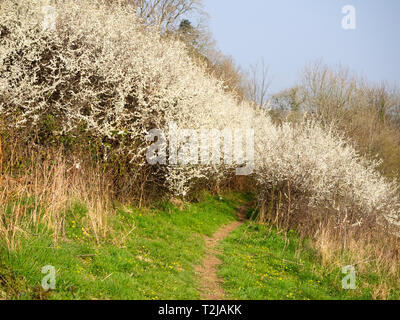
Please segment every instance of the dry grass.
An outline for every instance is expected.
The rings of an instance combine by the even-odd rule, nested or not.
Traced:
[[[288,230],[296,229],[303,238],[311,239],[306,243],[316,252],[323,267],[329,273],[348,265],[355,266],[358,278],[376,277],[376,280],[360,281],[360,285],[367,286],[371,291],[374,299],[388,299],[392,290],[400,286],[400,239],[391,233],[389,229],[375,223],[374,219],[360,225],[356,221],[351,215],[339,215],[331,211],[327,212],[327,208],[311,208],[303,201],[286,190],[285,192],[275,190],[275,196],[262,203],[259,209],[260,213],[258,217],[262,223],[267,221],[271,225],[277,226],[284,233]],[[298,247],[298,257],[302,256],[304,250],[308,250],[309,248]]]
[[[355,266],[359,276],[373,275],[377,276],[378,281],[370,281],[368,284],[372,290],[374,299],[389,299],[391,290],[399,287],[400,268],[399,267],[400,258],[399,251],[399,240],[395,237],[377,233],[364,234],[356,234],[350,230],[345,234],[335,233],[333,228],[324,227],[316,234],[313,242],[321,257],[324,268],[340,268],[346,265],[351,265]],[[365,286],[368,282],[362,282]]]
[[[21,236],[40,233],[43,228],[50,230],[55,242],[65,236],[66,213],[73,202],[81,202],[87,207],[87,212],[84,218],[85,228],[90,231],[94,238],[98,241],[106,237],[109,230],[108,218],[113,213],[111,185],[105,173],[100,171],[101,166],[95,166],[83,163],[74,162],[63,154],[62,150],[31,151],[29,157],[23,154],[23,149],[18,147],[17,143],[2,145],[0,156],[0,165],[3,169],[0,176],[0,238],[4,241],[7,248],[11,250],[17,248]]]

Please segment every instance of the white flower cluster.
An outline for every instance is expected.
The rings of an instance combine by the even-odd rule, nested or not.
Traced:
[[[339,134],[333,129],[326,131],[314,122],[305,122],[300,125],[293,126],[286,123],[281,126],[277,127],[270,123],[258,131],[260,135],[256,149],[256,179],[266,190],[289,182],[292,190],[307,196],[310,205],[322,205],[344,213],[349,209],[356,209],[360,219],[378,214],[382,214],[394,224],[398,218],[400,200],[398,196],[398,188],[396,183],[383,177],[378,171],[379,162],[367,160],[359,156],[353,147]]]
[[[245,102],[238,104],[235,97],[225,92],[222,83],[211,76],[191,60],[183,43],[161,37],[159,33],[145,28],[137,22],[136,12],[128,7],[100,5],[97,1],[83,0],[78,1],[68,0],[61,1],[55,6],[57,17],[55,28],[43,29],[39,0],[24,1],[6,0],[0,18],[0,115],[8,125],[17,128],[34,128],[43,116],[50,113],[61,119],[60,134],[69,133],[83,122],[91,134],[103,139],[130,142],[116,144],[120,152],[129,155],[135,163],[146,164],[146,151],[149,145],[145,138],[153,128],[168,132],[168,124],[172,122],[183,128],[222,130],[226,128],[255,131],[255,166],[253,174],[263,195],[263,189],[286,182],[309,198],[310,205],[330,203],[333,208],[340,199],[368,214],[375,211],[397,220],[399,201],[395,184],[387,181],[375,171],[376,163],[363,160],[335,131],[327,132],[311,122],[297,127],[286,124],[275,126],[266,113]],[[167,165],[164,177],[172,191],[184,195],[201,180],[216,181],[232,173],[237,166],[203,164],[194,166]]]

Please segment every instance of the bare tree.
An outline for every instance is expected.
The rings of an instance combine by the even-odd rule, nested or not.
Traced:
[[[271,82],[269,76],[269,72],[268,68],[265,64],[264,59],[261,59],[261,61],[251,66],[248,73],[246,87],[247,94],[247,98],[257,104],[262,108],[267,108],[269,103],[268,96],[268,92]]]
[[[203,5],[202,0],[99,0],[108,3],[120,3],[120,4],[132,6],[137,12],[138,17],[147,25],[159,28],[162,33],[177,30],[182,20],[189,18],[193,15],[197,14],[197,17],[202,17],[207,16],[203,9]]]
[[[138,16],[142,19],[145,24],[157,27],[162,32],[174,30],[178,28],[181,21],[191,15],[196,13],[202,15],[203,13],[201,0],[129,0],[131,4],[135,6],[137,9]]]
[[[232,56],[227,55],[223,54],[220,50],[213,48],[208,52],[207,58],[210,63],[209,71],[212,75],[223,82],[226,91],[234,93],[241,100],[243,99],[246,90],[243,86],[244,80],[242,71],[239,65],[237,65]]]

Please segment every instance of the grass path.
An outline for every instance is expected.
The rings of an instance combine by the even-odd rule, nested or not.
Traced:
[[[219,252],[216,248],[220,242],[226,238],[235,230],[244,224],[247,207],[243,206],[238,211],[239,221],[235,221],[220,229],[211,237],[203,236],[206,244],[206,253],[202,264],[195,269],[200,274],[201,282],[200,295],[202,300],[221,300],[226,296],[221,286],[222,280],[217,276],[217,271],[222,262],[217,256]]]
[[[55,244],[49,231],[45,229],[38,234],[34,229],[21,239],[19,248],[12,252],[7,250],[0,238],[0,299],[52,299],[57,300],[74,299],[183,300],[197,300],[202,298],[198,289],[200,280],[194,266],[201,264],[206,254],[205,237],[212,237],[222,226],[237,222],[236,208],[249,200],[241,194],[226,194],[220,197],[205,194],[197,203],[186,203],[184,208],[177,208],[169,202],[161,203],[152,209],[138,209],[134,207],[120,207],[114,215],[110,217],[110,231],[108,237],[98,244],[84,226],[89,212],[83,203],[75,203],[66,214],[66,237]],[[41,274],[42,266],[52,265],[56,270],[56,289],[50,292],[44,292],[40,284],[45,274]]]

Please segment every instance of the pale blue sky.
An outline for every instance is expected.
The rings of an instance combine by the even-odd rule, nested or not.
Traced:
[[[246,67],[263,57],[270,70],[272,80],[271,93],[276,92],[293,84],[306,64],[322,58],[324,62],[332,65],[341,64],[373,81],[386,81],[400,85],[400,0],[245,0],[204,0],[206,10],[210,16],[210,27],[218,46],[224,53],[232,55],[239,64]],[[356,30],[342,30],[341,22],[343,17],[342,10],[343,5],[352,5],[356,8],[357,24]]]

